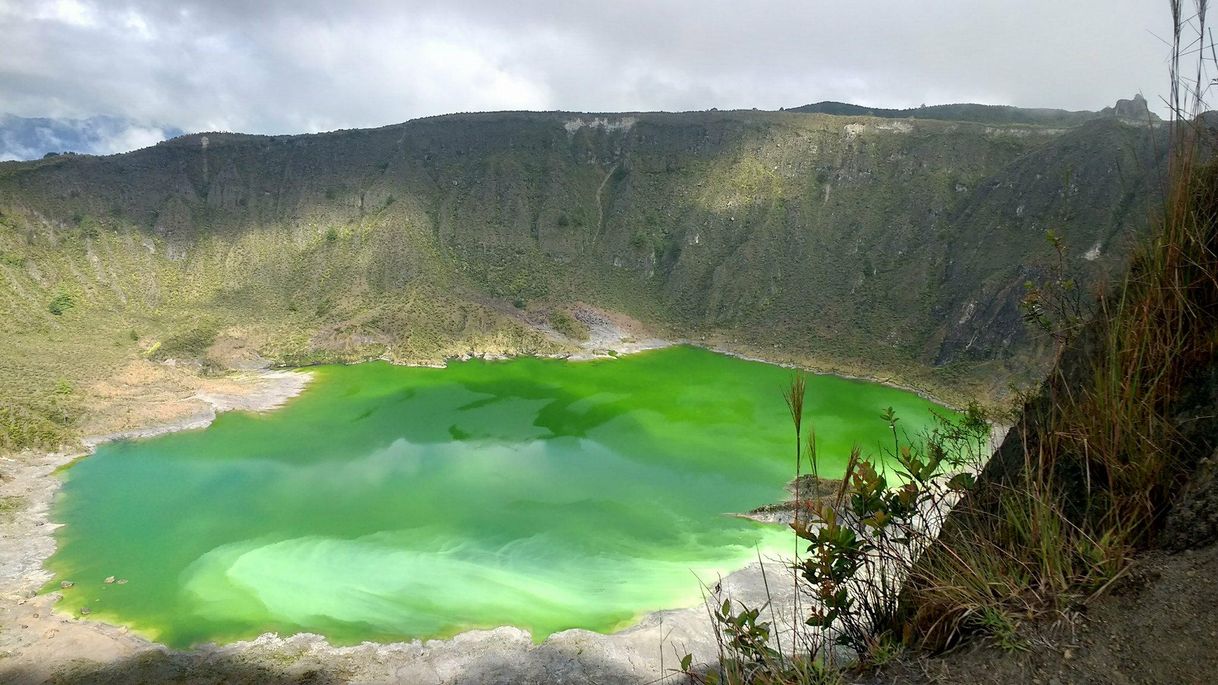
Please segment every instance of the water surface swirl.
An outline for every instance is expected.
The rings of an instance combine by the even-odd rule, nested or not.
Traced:
[[[529,358],[454,363],[443,369],[397,367],[382,363],[317,368],[307,391],[274,413],[224,413],[207,429],[104,445],[68,470],[54,510],[59,548],[47,566],[76,585],[64,592],[63,606],[133,628],[173,646],[248,638],[267,632],[319,632],[338,644],[447,636],[469,628],[514,625],[531,630],[537,639],[572,626],[605,631],[625,626],[650,611],[694,604],[700,597],[696,574],[706,578],[744,566],[761,550],[792,547],[789,531],[724,515],[778,500],[793,470],[791,430],[780,392],[792,371],[683,346],[609,360],[580,363]],[[810,376],[806,419],[816,425],[823,471],[840,473],[852,443],[873,449],[889,435],[878,413],[893,405],[911,432],[929,423],[933,404],[913,394],[866,382]]]

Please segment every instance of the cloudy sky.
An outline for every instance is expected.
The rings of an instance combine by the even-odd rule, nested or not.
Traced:
[[[579,0],[199,0],[0,0],[0,111],[22,116],[81,118],[104,114],[128,119],[149,137],[162,128],[279,133],[381,125],[445,112],[510,109],[612,111],[794,106],[826,99],[894,107],[965,101],[1094,110],[1140,91],[1155,105],[1167,82],[1168,0],[617,0],[586,2]]]

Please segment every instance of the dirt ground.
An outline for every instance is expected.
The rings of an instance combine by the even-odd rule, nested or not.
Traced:
[[[1109,593],[1072,615],[1063,615],[1056,623],[1021,629],[1026,645],[1022,649],[1007,651],[985,640],[944,656],[891,666],[869,681],[874,684],[992,685],[1019,683],[1046,685],[1218,684],[1218,546],[1175,554],[1153,552],[1136,560],[1126,577],[1119,579]]]

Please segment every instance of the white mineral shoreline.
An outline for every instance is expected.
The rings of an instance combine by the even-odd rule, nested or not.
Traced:
[[[197,668],[196,676],[203,677],[219,662],[271,667],[289,676],[315,671],[353,682],[436,683],[511,682],[569,680],[614,683],[660,682],[669,676],[683,654],[693,654],[695,664],[713,663],[719,655],[705,605],[649,613],[629,628],[607,635],[577,628],[557,633],[536,644],[526,630],[508,626],[463,632],[451,639],[335,646],[322,636],[306,633],[283,637],[268,632],[252,640],[175,651],[121,627],[67,615],[54,609],[59,593],[36,594],[53,577],[42,565],[54,553],[56,524],[49,520],[50,505],[61,483],[54,472],[107,441],[142,438],[208,426],[222,410],[265,411],[276,408],[303,391],[310,378],[308,371],[277,370],[237,374],[247,382],[240,391],[196,394],[207,407],[195,415],[159,424],[85,439],[85,453],[49,453],[22,460],[0,458],[7,479],[0,482],[0,496],[23,496],[28,504],[0,526],[5,542],[0,555],[0,671],[6,681],[37,684],[89,662],[121,669],[128,660],[153,652]],[[753,607],[770,602],[776,624],[790,626],[795,611],[792,573],[780,559],[765,559],[718,579],[700,579],[709,584],[717,582],[724,594]],[[599,320],[590,325],[591,336],[580,353],[562,356],[574,361],[630,354],[679,344],[690,344],[751,361],[775,363],[691,340],[636,339],[609,320]],[[943,404],[916,389],[901,388]]]
[[[546,681],[567,677],[604,683],[656,682],[663,679],[686,653],[694,654],[695,663],[708,663],[718,657],[712,630],[704,605],[649,613],[629,628],[608,635],[575,628],[552,635],[537,645],[527,631],[510,626],[462,632],[451,639],[335,646],[322,636],[306,633],[283,637],[270,633],[225,645],[205,645],[189,650],[173,650],[120,626],[70,615],[54,609],[61,593],[37,594],[54,577],[43,565],[54,552],[56,523],[50,520],[50,507],[61,482],[55,472],[108,441],[143,438],[208,426],[222,410],[265,411],[276,408],[303,391],[310,377],[307,371],[268,371],[239,374],[248,387],[242,392],[195,395],[209,407],[195,415],[155,425],[85,439],[85,452],[44,453],[20,459],[0,459],[5,477],[0,484],[0,496],[24,497],[25,506],[0,524],[4,544],[0,552],[0,674],[4,682],[41,683],[80,669],[124,669],[133,659],[153,653],[196,666],[196,676],[205,677],[210,666],[222,661],[273,668],[289,675],[319,671],[353,682],[432,683]],[[766,602],[762,564],[755,562],[721,579],[702,579],[708,584],[719,582],[724,593],[754,606]],[[790,605],[791,582],[776,582],[789,572],[779,560],[765,560],[764,572],[775,589],[775,607]]]

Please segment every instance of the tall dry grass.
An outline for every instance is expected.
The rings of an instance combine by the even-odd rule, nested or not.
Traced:
[[[1180,404],[1214,361],[1218,345],[1218,168],[1213,159],[1214,133],[1202,117],[1209,70],[1217,63],[1205,24],[1207,0],[1195,0],[1189,13],[1181,0],[1170,2],[1174,23],[1171,59],[1171,154],[1162,207],[1151,238],[1134,254],[1128,272],[1116,288],[1098,299],[1095,318],[1069,341],[1039,395],[1029,398],[1011,436],[987,468],[980,487],[961,503],[941,536],[916,567],[905,593],[901,629],[908,641],[936,650],[1001,616],[1007,625],[1024,617],[1062,609],[1109,586],[1125,569],[1133,552],[1153,544],[1171,500],[1195,462],[1196,451],[1179,418]],[[1184,64],[1196,61],[1196,71],[1185,77]]]

